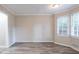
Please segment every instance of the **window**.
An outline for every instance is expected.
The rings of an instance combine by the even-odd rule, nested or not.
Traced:
[[[75,13],[71,15],[71,35],[74,36],[79,36],[79,13]]]
[[[63,36],[68,36],[69,32],[69,28],[68,30],[69,26],[68,20],[69,22],[69,17],[67,16],[60,16],[62,17],[58,17],[57,20],[57,34]]]

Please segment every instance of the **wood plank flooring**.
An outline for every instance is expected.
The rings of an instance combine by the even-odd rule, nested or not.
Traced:
[[[26,42],[28,43],[24,42],[26,43],[16,43],[13,45],[11,47],[2,49],[0,47],[0,53],[3,54],[79,54],[79,52],[73,49],[68,47],[55,44],[51,42],[33,42],[35,43],[31,42]]]

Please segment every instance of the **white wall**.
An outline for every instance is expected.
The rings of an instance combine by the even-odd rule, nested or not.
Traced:
[[[0,12],[5,13],[3,14],[7,15],[8,18],[1,21],[0,19],[0,48],[1,47],[8,47],[13,43],[15,42],[15,38],[13,38],[14,36],[14,28],[15,30],[14,25],[14,15],[12,14],[5,8],[1,5],[0,6]],[[1,25],[2,21],[3,23],[3,25]]]
[[[15,41],[16,38],[15,37],[15,16],[11,14],[8,14],[8,26],[9,38],[9,44],[10,46],[15,43],[16,39]]]
[[[53,37],[52,32],[51,21],[53,20],[51,15],[36,15],[38,16],[34,15],[28,15],[26,16],[16,16],[16,22],[15,20],[16,26],[16,42],[53,42]]]
[[[7,45],[6,40],[7,42],[8,36],[8,32],[7,34],[8,30],[8,19],[7,15],[3,14],[5,13],[0,12],[0,46],[2,47]]]

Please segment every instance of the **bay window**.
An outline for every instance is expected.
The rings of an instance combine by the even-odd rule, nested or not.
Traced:
[[[64,15],[66,16],[57,17],[57,35],[65,36],[69,36],[69,34],[72,34],[70,36],[73,36],[78,37],[79,35],[79,12],[75,13],[70,14],[70,16]],[[69,26],[70,25],[72,26]],[[70,31],[69,32],[69,30],[70,30]]]

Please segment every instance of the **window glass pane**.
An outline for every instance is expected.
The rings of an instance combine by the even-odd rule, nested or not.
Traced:
[[[75,13],[71,15],[71,35],[74,36],[79,36],[79,13]]]
[[[68,35],[68,28],[69,24],[68,23],[68,18],[69,20],[68,16],[60,16],[62,17],[58,17],[57,20],[57,34],[60,35]]]

